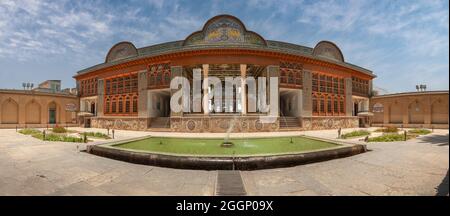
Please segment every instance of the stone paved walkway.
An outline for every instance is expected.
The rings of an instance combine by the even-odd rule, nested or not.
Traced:
[[[213,195],[217,177],[217,171],[182,170],[132,164],[83,153],[77,151],[85,144],[45,142],[17,133],[12,129],[1,129],[0,134],[0,195]],[[369,152],[346,158],[288,168],[240,172],[247,194],[252,195],[437,195],[435,194],[448,195],[448,173],[449,163],[448,130],[436,130],[435,133],[405,142],[383,143],[368,143]],[[292,132],[279,133],[276,135],[296,135],[303,134],[334,139],[337,134],[336,129],[326,131]],[[116,131],[116,139],[123,139],[147,135],[162,135],[166,133],[123,131]],[[267,133],[252,133],[246,135],[257,136],[267,136]],[[98,131],[107,132],[103,129],[88,129],[74,128],[80,130]],[[221,137],[225,134],[203,134],[201,135]],[[196,134],[171,134],[177,136],[193,136]],[[356,138],[351,142],[359,142]],[[236,133],[234,136],[243,136]]]

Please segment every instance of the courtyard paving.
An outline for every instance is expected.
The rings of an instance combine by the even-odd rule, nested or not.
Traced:
[[[0,195],[214,195],[217,176],[217,171],[182,170],[133,164],[87,154],[79,151],[84,148],[85,144],[40,141],[30,136],[19,134],[13,129],[1,129],[0,134]],[[250,195],[438,195],[448,195],[449,142],[448,130],[435,130],[435,133],[403,142],[381,143],[367,143],[369,152],[351,157],[287,168],[252,171],[242,171],[241,173],[246,192]],[[326,131],[286,132],[270,134],[280,136],[305,134],[312,136],[333,139],[337,136],[336,130],[324,130]],[[125,131],[116,130],[115,139],[124,139],[148,135],[165,136],[168,133]],[[76,130],[107,132],[103,129],[72,128]],[[224,134],[202,134],[202,137],[224,137]],[[182,134],[174,133],[170,136],[189,137],[197,134]],[[267,136],[267,133],[250,133],[245,136]],[[242,137],[244,134],[233,134],[232,137]],[[362,142],[354,138],[351,142]],[[350,131],[353,129],[346,129],[342,132]]]

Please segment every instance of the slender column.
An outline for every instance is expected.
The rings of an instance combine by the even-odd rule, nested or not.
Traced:
[[[246,79],[246,72],[247,66],[246,64],[242,64],[240,65],[241,79],[241,113],[244,115],[248,114],[247,113],[247,102]]]
[[[349,77],[344,79],[345,85],[345,102],[346,112],[346,116],[352,116],[353,107],[352,94],[352,79]]]
[[[202,103],[204,110],[204,115],[208,115],[209,113],[209,100],[208,102],[209,95],[208,91],[209,87],[203,89],[203,105]],[[207,77],[208,79],[209,64],[203,64],[203,82],[204,82],[203,86],[208,86],[208,82]],[[205,104],[207,105],[204,105]]]
[[[302,103],[303,103],[301,107],[302,108],[301,113],[302,117],[311,117],[312,115],[312,74],[310,71],[304,70],[303,71],[303,80],[302,87],[303,85],[302,96]]]

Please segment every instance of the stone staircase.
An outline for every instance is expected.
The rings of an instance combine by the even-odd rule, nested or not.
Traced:
[[[150,125],[150,129],[153,131],[166,131],[170,130],[170,118],[168,117],[158,117],[153,119],[152,118]]]
[[[296,129],[300,129],[301,127],[301,126],[297,117],[280,117],[279,121],[280,123],[280,129],[291,129],[295,130]]]

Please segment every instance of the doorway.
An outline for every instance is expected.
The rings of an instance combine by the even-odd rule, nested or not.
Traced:
[[[48,123],[51,124],[56,124],[57,120],[57,107],[55,103],[53,102],[49,104],[48,112],[49,114]]]
[[[90,109],[92,114],[95,116],[96,114],[96,109],[95,111],[96,108],[95,103],[91,103],[91,109]]]
[[[354,109],[353,116],[357,116],[358,112],[359,112],[358,107],[358,103],[354,103]]]
[[[56,122],[56,110],[54,109],[49,109],[49,123],[51,124],[55,124]]]

